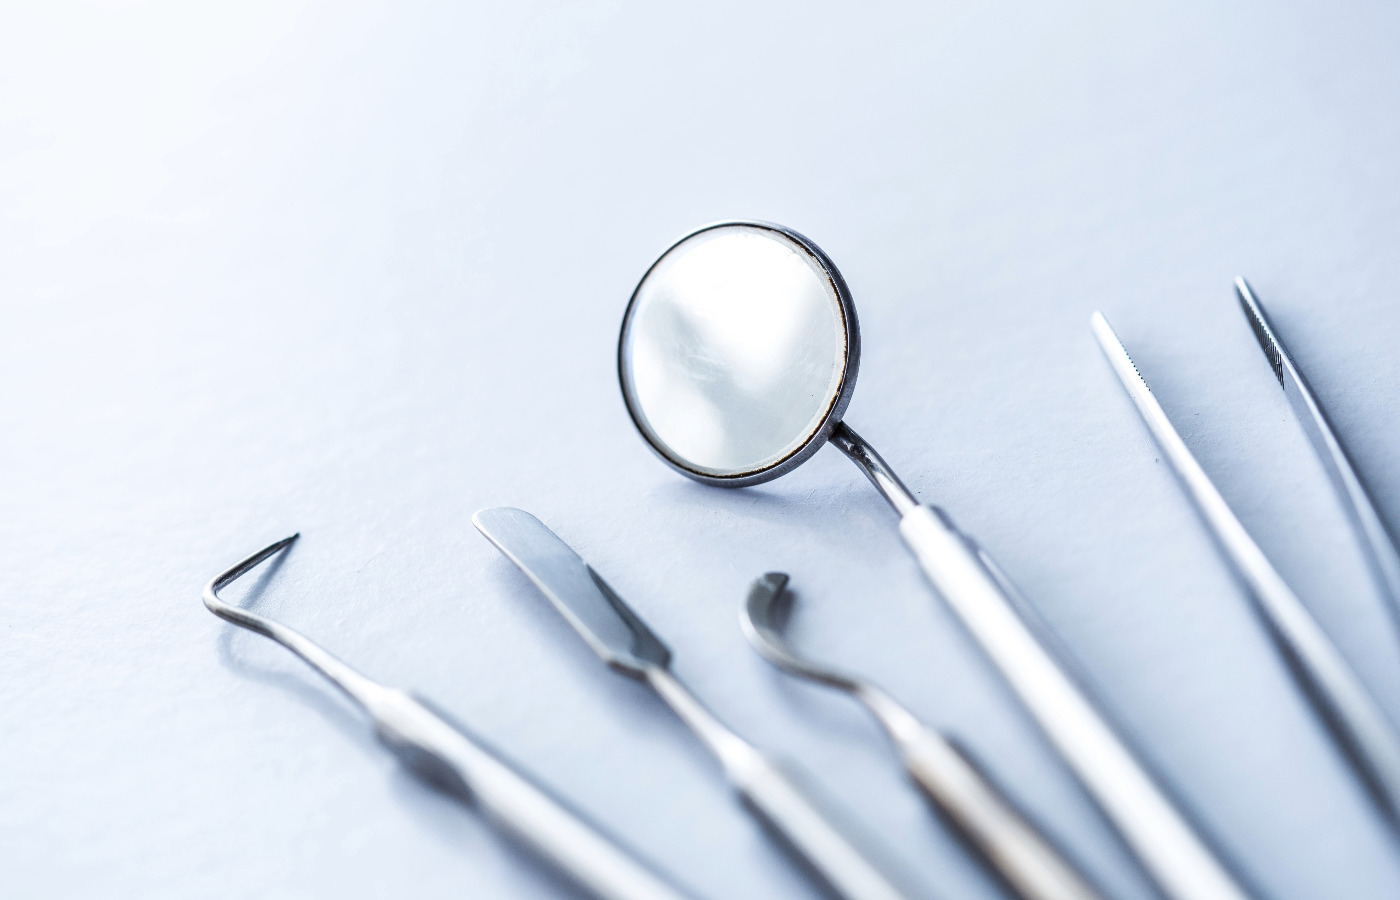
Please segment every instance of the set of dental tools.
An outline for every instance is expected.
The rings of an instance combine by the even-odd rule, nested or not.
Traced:
[[[897,514],[899,534],[932,585],[1001,675],[1163,897],[1169,900],[1245,900],[1256,895],[1103,713],[1043,622],[985,551],[939,508],[919,501],[872,447],[842,420],[855,385],[861,347],[854,302],[840,271],[814,243],[790,229],[762,222],[732,221],[702,227],[671,245],[644,274],[624,313],[617,354],[622,397],[639,434],[665,463],[695,481],[727,488],[758,484],[788,473],[829,441],[856,464]],[[473,515],[475,528],[520,570],[608,667],[649,686],[712,753],[736,796],[827,893],[853,900],[897,900],[921,895],[801,769],[767,754],[726,725],[672,673],[670,649],[591,567],[534,515],[514,508],[490,508]],[[213,578],[202,596],[211,613],[282,644],[317,670],[366,713],[380,741],[423,779],[468,801],[500,829],[593,896],[613,900],[695,896],[425,699],[371,681],[299,632],[220,598],[220,590],[290,545],[296,535],[266,547]],[[955,739],[927,725],[880,686],[804,657],[784,636],[783,622],[792,602],[786,574],[768,573],[753,582],[740,614],[741,633],[764,659],[786,673],[847,693],[867,708],[885,732],[910,779],[1002,885],[1024,900],[1096,900],[1102,893]],[[1257,546],[1182,440],[1101,313],[1090,324],[1109,363],[1326,724],[1384,811],[1400,823],[1400,736],[1344,657]],[[1248,283],[1238,278],[1235,292],[1267,360],[1325,467],[1377,583],[1400,617],[1400,555],[1346,450]]]

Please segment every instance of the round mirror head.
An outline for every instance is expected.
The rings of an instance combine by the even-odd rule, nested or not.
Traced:
[[[858,326],[849,291],[836,267],[818,247],[804,237],[780,226],[755,222],[727,222],[704,227],[676,242],[650,267],[633,294],[624,317],[619,345],[619,372],[624,398],[633,420],[652,448],[670,465],[697,481],[736,487],[764,482],[789,471],[817,450],[843,415],[855,383],[859,356]]]

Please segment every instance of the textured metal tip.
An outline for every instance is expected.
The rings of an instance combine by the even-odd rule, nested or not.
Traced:
[[[1237,276],[1233,284],[1242,309],[1281,387],[1285,387],[1283,364],[1284,351],[1278,342],[1262,306],[1254,295],[1251,287],[1243,277]]]
[[[1142,390],[1151,393],[1150,389],[1128,352],[1105,317],[1098,310],[1092,314],[1090,321],[1091,328],[1103,352],[1131,395],[1135,387],[1140,386]],[[1128,374],[1129,369],[1136,384],[1132,383]]]

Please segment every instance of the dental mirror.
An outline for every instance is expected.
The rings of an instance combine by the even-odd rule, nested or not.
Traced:
[[[681,239],[653,265],[634,292],[625,317],[619,347],[619,373],[629,413],[652,448],[671,466],[701,482],[737,487],[768,481],[794,468],[822,446],[846,408],[855,384],[859,358],[859,333],[850,293],[833,263],[810,241],[793,231],[765,223],[735,222],[707,226]]]
[[[833,262],[809,239],[785,227],[762,222],[728,221],[702,227],[674,242],[644,274],[624,313],[618,349],[619,378],[627,409],[646,442],[668,464],[693,480],[737,488],[772,480],[801,464],[829,440],[858,465],[900,516],[899,532],[935,588],[974,637],[1168,900],[1244,900],[1246,892],[1042,642],[1043,627],[1023,619],[1019,597],[989,557],[938,508],[920,503],[869,445],[841,421],[853,391],[860,354],[859,330],[850,292]]]

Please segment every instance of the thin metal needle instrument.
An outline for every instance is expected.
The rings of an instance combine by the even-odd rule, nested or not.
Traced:
[[[789,576],[781,573],[768,573],[754,581],[739,618],[744,635],[757,652],[781,671],[849,693],[870,711],[889,736],[911,778],[939,808],[976,852],[1023,900],[1098,900],[1100,895],[1042,833],[1034,827],[953,740],[928,727],[882,689],[869,682],[800,657],[785,640],[777,621]]]
[[[1342,504],[1378,586],[1396,622],[1400,626],[1400,553],[1348,453],[1303,374],[1279,338],[1263,306],[1244,277],[1236,277],[1235,282],[1236,295],[1256,337],[1289,403],[1323,465]]]
[[[203,590],[203,603],[215,616],[276,641],[309,664],[368,714],[375,726],[376,736],[417,775],[457,796],[470,799],[497,826],[595,897],[605,900],[682,900],[687,896],[603,832],[420,698],[370,680],[300,633],[280,623],[221,600],[218,592],[296,540],[297,534],[268,546],[214,577]]]
[[[1393,821],[1400,816],[1400,738],[1345,658],[1265,556],[1180,437],[1104,316],[1095,312],[1090,324],[1103,352],[1196,509],[1253,600],[1280,649],[1324,719]]]

